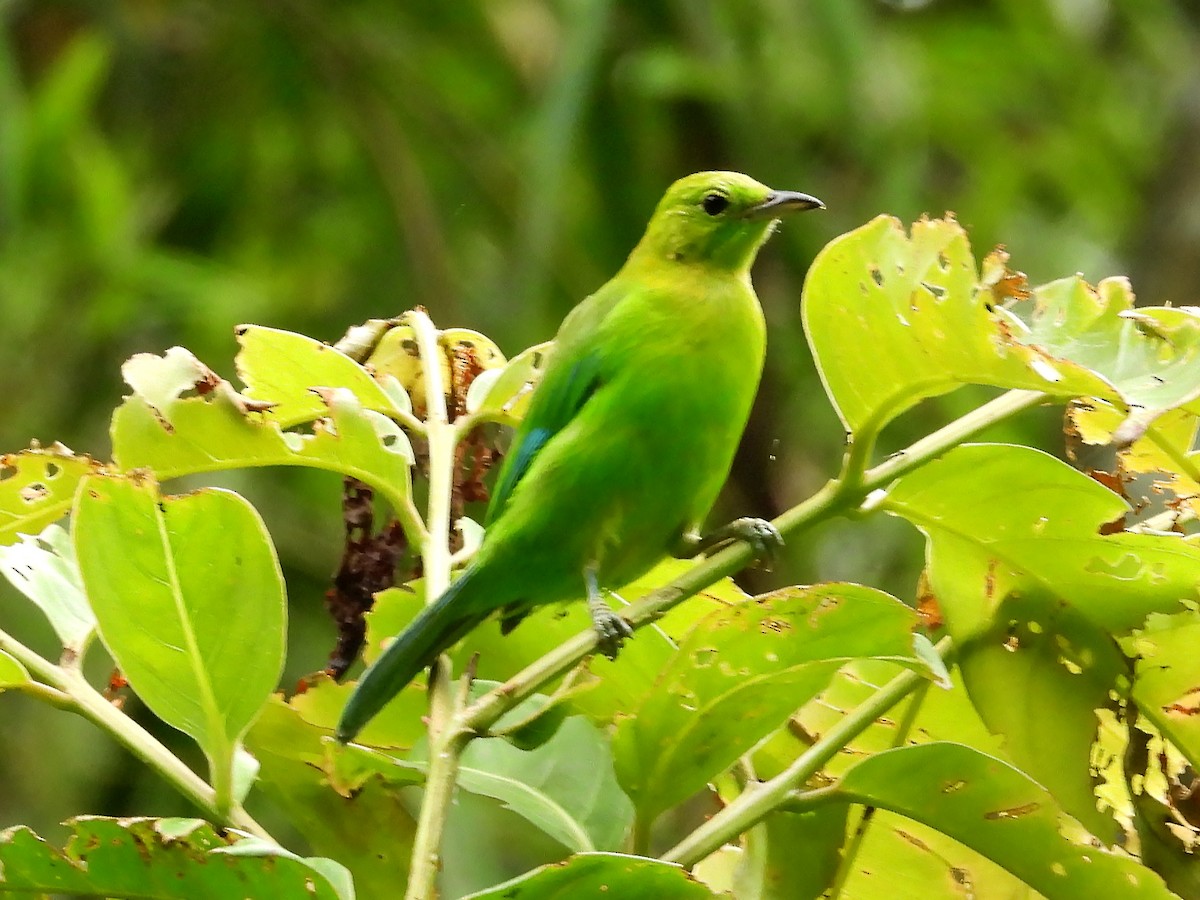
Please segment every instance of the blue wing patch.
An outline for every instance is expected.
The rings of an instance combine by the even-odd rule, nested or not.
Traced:
[[[485,519],[485,526],[490,525],[500,516],[513,492],[542,448],[572,421],[601,383],[599,366],[594,357],[587,357],[576,362],[569,369],[557,370],[552,361],[541,384],[535,391],[525,419],[518,429],[508,456],[504,462]]]

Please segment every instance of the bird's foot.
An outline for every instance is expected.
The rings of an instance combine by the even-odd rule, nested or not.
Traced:
[[[629,622],[606,605],[601,598],[597,601],[589,604],[594,629],[597,635],[597,647],[604,656],[611,660],[616,658],[625,639],[632,636],[633,630]]]
[[[702,537],[684,537],[680,550],[686,555],[691,556],[721,548],[733,541],[745,541],[752,547],[755,557],[766,561],[768,566],[773,562],[780,549],[784,546],[784,541],[778,530],[767,520],[751,517],[744,517],[735,520]]]
[[[770,522],[760,518],[745,517],[734,520],[726,526],[728,536],[735,539],[742,540],[750,544],[756,557],[765,561],[769,564],[773,562],[779,552],[784,546],[784,541],[778,529]]]
[[[584,569],[584,579],[587,590],[587,605],[597,637],[597,646],[601,653],[611,660],[616,658],[625,639],[632,636],[634,630],[628,621],[613,611],[604,600],[605,591],[600,588],[597,575],[597,566],[593,564]]]

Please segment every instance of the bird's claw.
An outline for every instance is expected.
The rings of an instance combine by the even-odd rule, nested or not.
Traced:
[[[611,660],[616,658],[625,639],[631,637],[633,633],[633,629],[627,620],[610,610],[606,609],[601,612],[593,613],[593,626],[597,636],[597,647],[604,656]]]
[[[760,518],[744,517],[735,520],[728,525],[728,534],[750,544],[756,557],[765,561],[770,565],[784,546],[784,539],[776,527],[768,521]]]

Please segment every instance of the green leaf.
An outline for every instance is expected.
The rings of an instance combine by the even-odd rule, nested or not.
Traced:
[[[0,691],[29,684],[32,680],[28,672],[22,663],[4,651],[0,650]]]
[[[55,849],[23,825],[0,832],[0,891],[163,900],[225,900],[232,897],[266,897],[288,900],[353,900],[353,890],[344,879],[331,883],[327,861],[303,860],[285,852],[268,857],[231,855],[226,852],[249,839],[232,832],[219,836],[209,824],[198,820],[113,819],[83,816],[67,822],[72,834],[64,850]]]
[[[830,793],[851,802],[890,810],[937,829],[995,862],[1047,897],[1173,898],[1158,876],[1132,859],[1086,843],[1078,843],[1063,833],[1064,819],[1048,792],[1018,769],[976,750],[952,743],[933,743],[888,751],[871,756],[847,772]]]
[[[247,734],[246,743],[261,764],[257,785],[287,816],[290,824],[301,834],[314,852],[340,861],[353,872],[356,885],[364,897],[388,897],[406,880],[416,823],[403,800],[402,791],[413,783],[413,772],[402,786],[390,784],[385,779],[368,775],[355,783],[352,789],[335,790],[327,780],[328,773],[336,771],[328,742],[329,730],[312,724],[277,696],[272,698]]]
[[[456,781],[462,789],[497,800],[572,851],[620,846],[632,820],[632,806],[616,784],[607,740],[586,718],[568,718],[547,742],[532,750],[521,750],[500,737],[473,741],[463,754]],[[394,789],[422,783],[429,764],[420,755],[424,747],[410,757],[400,757],[354,744],[338,749],[324,767],[329,784],[346,796],[356,796],[363,786],[377,780]]]
[[[303,858],[296,854],[269,840],[255,836],[251,836],[234,844],[213,850],[211,854],[238,857],[287,859],[302,863],[324,876],[340,897],[354,898],[353,880],[348,869],[340,863],[331,859],[317,857]]]
[[[969,383],[1044,391],[1059,396],[1114,396],[1114,391],[1100,376],[1013,338],[1011,325],[991,310],[996,301],[989,283],[981,283],[965,232],[954,220],[921,220],[913,225],[911,239],[894,217],[883,216],[829,243],[814,260],[805,283],[803,306],[805,330],[823,382],[848,430],[856,434],[875,434],[897,416],[924,399],[943,394]]]
[[[0,456],[0,544],[9,544],[17,540],[20,534],[34,534],[65,515],[70,507],[80,480],[87,475],[101,471],[103,467],[89,457],[76,455],[61,445],[56,444],[50,450],[32,449]]]
[[[428,736],[423,718],[428,714],[428,700],[423,685],[410,684],[406,689],[392,699],[363,729],[355,739],[356,743],[387,749],[409,749]],[[331,738],[342,711],[355,687],[352,683],[338,683],[324,673],[306,679],[305,691],[291,699],[290,706],[306,722],[320,729],[323,735]]]
[[[716,895],[678,866],[660,861],[615,853],[580,853],[561,862],[541,867],[503,884],[469,895],[461,900],[551,900],[555,898],[670,898],[674,900],[710,900]]]
[[[1110,636],[1140,625],[1151,612],[1176,612],[1199,597],[1196,580],[1200,551],[1177,536],[1099,534],[1100,527],[1127,509],[1120,497],[1056,459],[1028,448],[967,444],[900,480],[889,492],[883,507],[918,526],[927,535],[930,583],[961,654],[960,663],[971,698],[991,730],[1004,736],[1007,756],[1049,788],[1068,811],[1100,837],[1110,839],[1116,834],[1110,818],[1097,812],[1088,765],[1098,724],[1093,710],[1111,704],[1110,694],[1127,665]]]
[[[250,412],[226,391],[215,391],[205,396],[174,399],[159,410],[139,397],[129,397],[115,413],[112,424],[113,455],[122,469],[151,468],[160,480],[196,473],[257,466],[296,465],[335,471],[365,481],[385,496],[394,507],[406,503],[410,490],[411,445],[395,423],[378,413],[362,408],[352,391],[338,388],[320,397],[328,412],[327,419],[317,420],[312,433],[284,432],[261,413]]]
[[[890,900],[966,900],[970,898],[1003,898],[1007,900],[1041,900],[1042,895],[1026,885],[1018,878],[988,858],[929,826],[881,808],[876,808],[853,859],[838,900],[876,900],[882,896]],[[1066,898],[1080,896],[1069,892],[1050,896]]]
[[[735,875],[734,896],[748,900],[808,900],[822,896],[837,871],[846,835],[848,805],[828,804],[806,813],[777,811],[770,814],[746,835],[746,847],[742,862]]]
[[[82,484],[74,517],[74,535],[81,573],[99,625],[101,638],[136,692],[156,715],[196,740],[208,756],[215,780],[230,777],[235,745],[266,702],[279,677],[283,663],[286,607],[283,581],[270,539],[258,514],[248,502],[232,492],[210,489],[178,497],[160,496],[152,480],[94,476]]]
[[[916,616],[908,607],[883,592],[852,584],[833,584],[802,588],[788,588],[708,615],[688,633],[641,705],[619,721],[613,748],[618,778],[646,820],[698,791],[744,753],[785,722],[789,716],[822,689],[845,661],[862,657],[884,657],[924,670],[913,656],[911,632]]]
[[[95,618],[88,604],[69,534],[59,524],[50,524],[36,537],[21,534],[19,543],[0,548],[0,571],[19,590],[43,611],[58,636],[63,647],[81,655],[96,626]]]
[[[458,782],[464,789],[497,799],[573,851],[615,849],[622,845],[633,818],[632,805],[618,786],[613,771],[609,742],[587,719],[577,716],[568,718],[548,741],[533,750],[522,750],[497,737],[472,742],[464,752]]]
[[[241,349],[236,359],[238,376],[248,386],[245,395],[256,400],[271,403],[270,417],[284,429],[326,415],[327,406],[312,388],[346,388],[352,391],[363,408],[389,415],[411,413],[411,403],[400,387],[399,394],[385,390],[365,369],[343,353],[328,345],[303,335],[254,325],[243,325],[236,331]]]
[[[513,422],[519,421],[548,356],[553,344],[548,342],[531,347],[523,351],[502,367],[485,370],[472,382],[466,398],[467,412],[487,418],[503,419]]]
[[[928,536],[932,586],[957,642],[961,643],[993,625],[998,604],[1015,593],[1034,591],[1056,595],[1102,629],[1122,633],[1139,626],[1151,612],[1176,613],[1200,598],[1195,572],[1200,562],[1200,549],[1176,535],[1100,534],[1101,527],[1129,511],[1126,502],[1105,487],[1045,453],[1024,447],[984,444],[961,446],[903,478],[890,488],[883,506],[889,512],[909,520]]]

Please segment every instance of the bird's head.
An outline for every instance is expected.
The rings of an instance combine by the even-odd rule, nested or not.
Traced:
[[[705,264],[736,271],[748,270],[758,249],[771,231],[779,216],[791,211],[825,208],[820,200],[803,193],[773,190],[745,175],[733,172],[702,172],[679,179],[669,188],[659,204],[635,253],[662,260]]]

